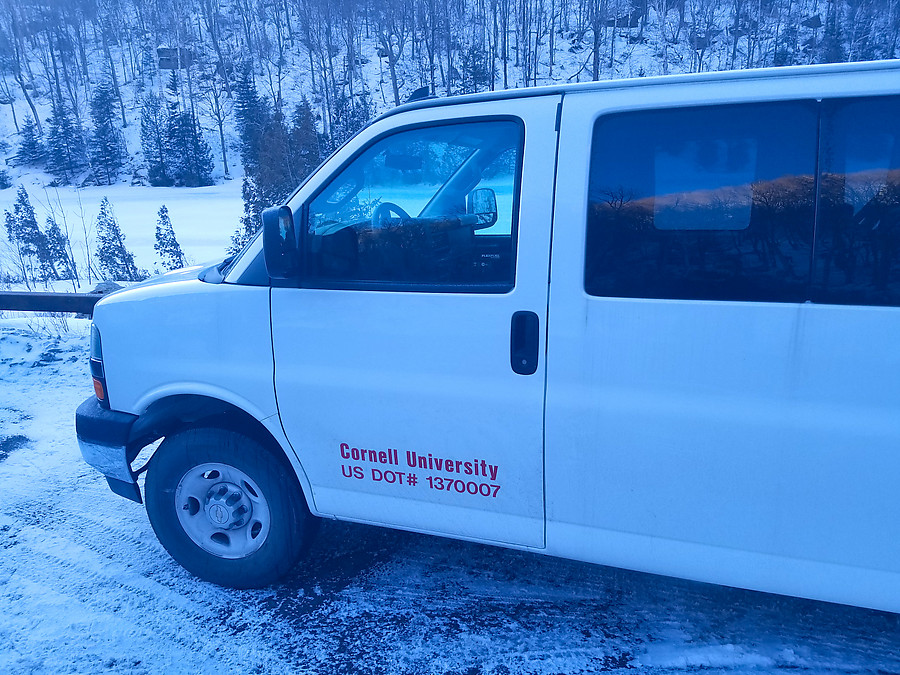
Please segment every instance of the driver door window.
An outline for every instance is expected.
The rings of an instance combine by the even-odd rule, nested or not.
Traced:
[[[306,286],[320,287],[415,290],[460,290],[476,292],[505,292],[514,286],[516,215],[523,132],[521,123],[505,120],[416,128],[383,137],[363,151],[309,202],[304,245]]]

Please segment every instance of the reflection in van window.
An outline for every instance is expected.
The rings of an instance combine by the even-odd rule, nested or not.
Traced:
[[[807,292],[813,236],[817,113],[815,102],[800,101],[630,112],[600,117],[594,127],[589,185],[585,289],[594,296],[801,302]]]
[[[849,100],[828,102],[824,105],[823,114],[819,217],[817,231],[815,271],[812,299],[817,302],[843,304],[900,305],[900,97],[885,97],[880,99]]]
[[[350,163],[309,203],[305,247],[307,284],[327,286],[336,282],[379,288],[395,286],[438,285],[481,291],[506,291],[514,285],[516,187],[523,135],[520,123],[510,121],[464,123],[411,129],[380,139]]]
[[[755,178],[757,145],[754,138],[738,138],[724,139],[683,140],[658,149],[654,158],[654,198],[653,223],[655,228],[663,230],[743,230],[749,226],[752,202],[752,184]]]

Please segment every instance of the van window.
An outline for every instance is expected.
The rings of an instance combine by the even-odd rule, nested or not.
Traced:
[[[518,175],[524,134],[520,122],[501,120],[413,128],[379,139],[348,164],[309,204],[305,237],[305,286],[412,290],[442,286],[451,291],[502,292],[513,287]]]
[[[815,102],[800,101],[629,112],[600,117],[594,126],[589,183],[585,272],[585,291],[597,296],[712,300],[803,301],[808,289],[814,222],[817,109]]]
[[[812,300],[823,303],[900,306],[900,97],[830,101],[823,105],[819,215],[816,238],[815,271]]]

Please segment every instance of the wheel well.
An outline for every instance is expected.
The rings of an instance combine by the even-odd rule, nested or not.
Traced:
[[[154,402],[139,416],[132,429],[128,445],[128,462],[133,461],[142,448],[159,439],[176,433],[187,428],[202,426],[221,428],[244,434],[253,438],[265,446],[294,473],[294,470],[279,443],[257,419],[237,406],[217,399],[195,395],[175,395]]]

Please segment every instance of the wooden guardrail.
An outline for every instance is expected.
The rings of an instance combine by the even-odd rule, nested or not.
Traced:
[[[70,312],[91,315],[95,304],[104,296],[99,293],[69,293],[0,291],[0,310],[6,310],[36,312]]]

